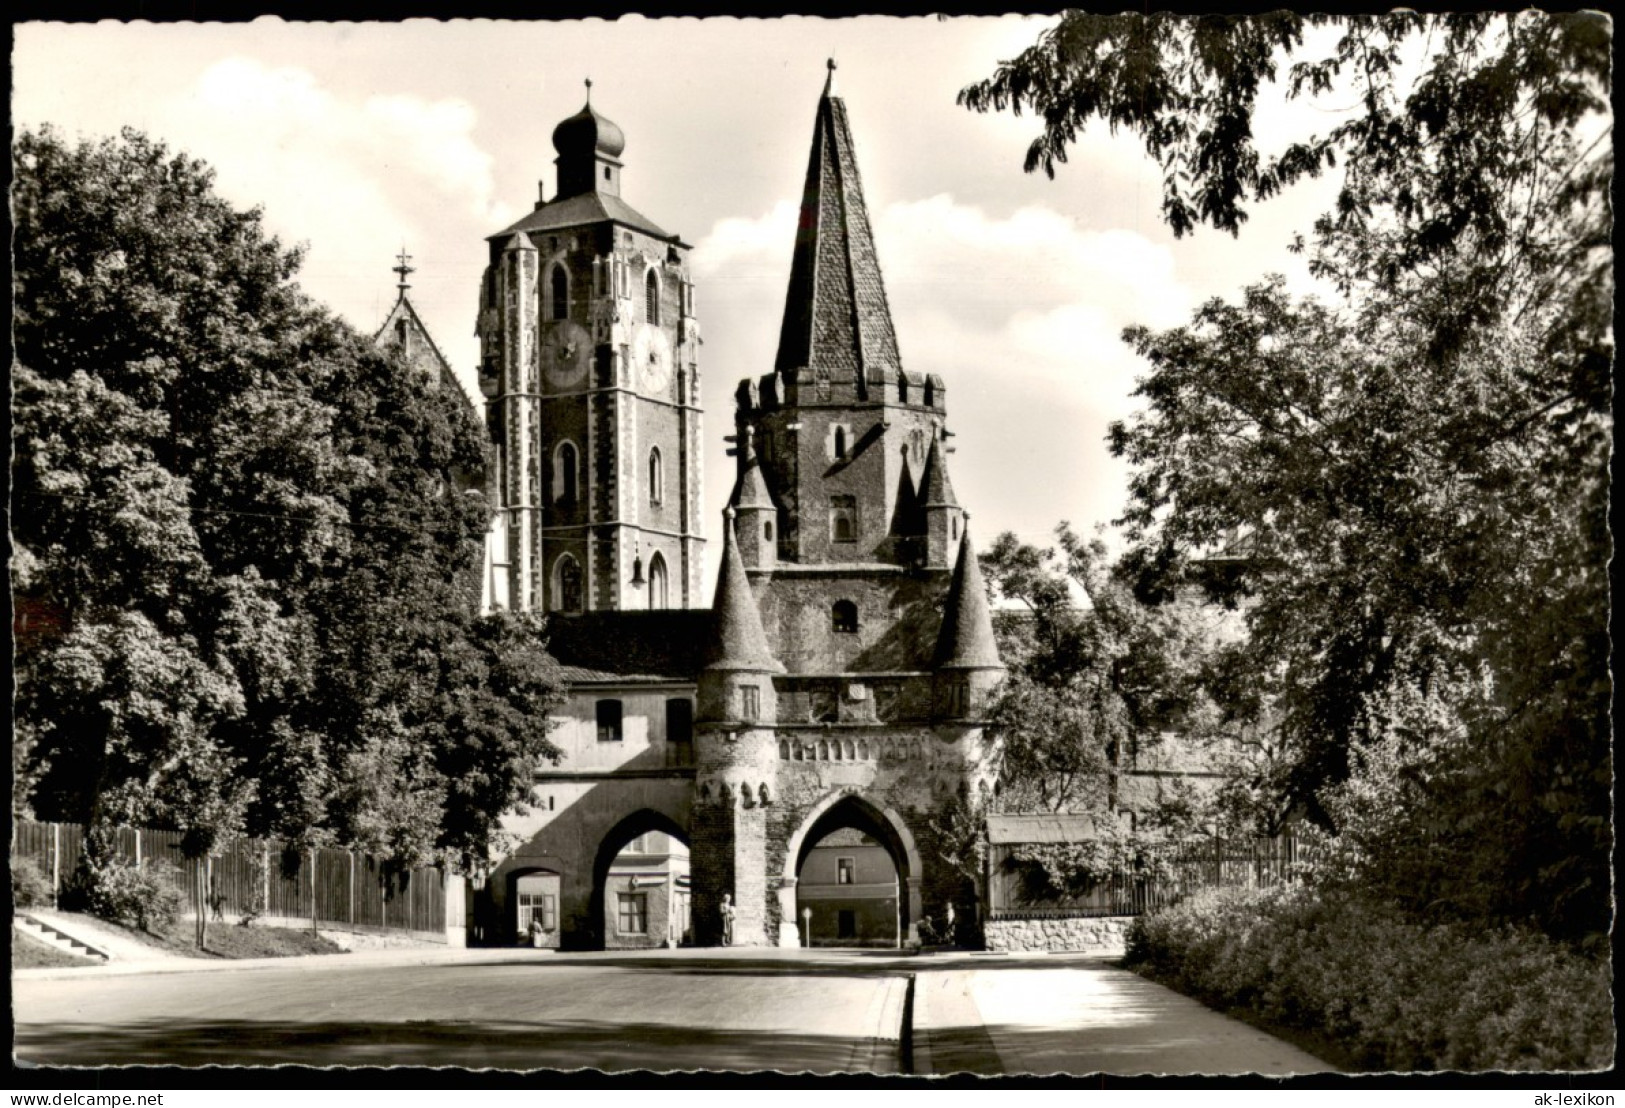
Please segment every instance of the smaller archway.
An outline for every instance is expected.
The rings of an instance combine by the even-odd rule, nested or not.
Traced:
[[[673,818],[652,809],[641,809],[621,819],[603,836],[594,862],[593,885],[588,911],[589,945],[595,949],[647,949],[673,942],[692,941],[688,834]]]
[[[788,841],[780,897],[781,917],[785,924],[794,924],[799,941],[816,946],[901,946],[911,938],[919,910],[918,895],[921,861],[911,833],[896,812],[880,808],[856,793],[835,793],[818,804]]]

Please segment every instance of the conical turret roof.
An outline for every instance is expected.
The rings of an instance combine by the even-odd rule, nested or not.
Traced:
[[[776,510],[777,508],[767,487],[766,482],[757,459],[752,455],[748,457],[746,466],[737,483],[730,504],[737,509],[761,509]]]
[[[990,609],[979,565],[968,530],[961,537],[958,557],[945,603],[943,623],[938,638],[933,664],[936,669],[1004,669],[994,638]]]
[[[919,502],[923,508],[942,507],[959,507],[948,474],[944,458],[939,447],[940,440],[933,437],[926,459],[919,492]]]
[[[772,655],[737,546],[732,512],[730,508],[725,515],[722,561],[714,601],[711,639],[706,648],[704,670],[711,671],[782,672],[783,668]]]
[[[825,370],[833,380],[867,382],[867,373],[878,368],[890,376],[900,369],[898,348],[875,249],[844,102],[833,93],[830,81],[819,102],[775,367],[778,371]]]

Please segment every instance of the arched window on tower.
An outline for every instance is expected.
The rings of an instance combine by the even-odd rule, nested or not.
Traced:
[[[657,552],[651,556],[648,572],[649,609],[663,609],[669,607],[669,577],[666,563],[661,553]]]
[[[830,498],[830,520],[832,541],[840,543],[857,542],[857,513],[856,498],[849,495],[837,495]]]
[[[663,502],[664,480],[661,452],[658,447],[653,447],[650,452],[648,462],[648,485],[649,501],[652,506],[660,506]]]
[[[832,630],[837,633],[856,633],[858,629],[858,614],[856,604],[849,600],[837,600],[832,607]]]
[[[580,565],[571,554],[563,554],[554,562],[554,610],[564,612],[578,612],[582,610],[582,586]]]
[[[578,452],[572,442],[567,441],[560,443],[555,452],[554,463],[555,468],[553,486],[555,501],[562,505],[574,504],[579,494]]]
[[[646,321],[652,325],[660,325],[660,283],[655,270],[651,268],[646,272],[645,289],[645,303]]]
[[[844,426],[838,426],[834,428],[833,451],[834,457],[838,460],[845,459],[847,452],[847,441],[846,430]]]
[[[563,264],[555,264],[552,269],[550,279],[549,318],[555,321],[567,319],[569,314],[569,277]]]

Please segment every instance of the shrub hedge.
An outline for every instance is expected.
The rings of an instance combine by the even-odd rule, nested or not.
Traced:
[[[96,867],[82,864],[63,892],[61,904],[65,909],[84,911],[104,919],[154,933],[166,930],[174,924],[183,906],[184,898],[175,886],[178,882],[173,866],[161,860],[150,862],[142,869],[119,858]]]
[[[12,895],[14,908],[22,908],[49,905],[52,898],[51,885],[36,862],[32,859],[10,856],[10,863]]]
[[[1127,964],[1219,1008],[1245,1008],[1266,1020],[1326,1036],[1344,1046],[1364,1069],[1388,1071],[1445,1070],[1597,1070],[1612,1065],[1615,1039],[1609,964],[1584,957],[1532,930],[1416,923],[1387,907],[1344,894],[1298,886],[1262,890],[1213,889],[1135,921],[1127,935]]]

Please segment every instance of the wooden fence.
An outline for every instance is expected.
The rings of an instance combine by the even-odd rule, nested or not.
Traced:
[[[1022,843],[995,844],[990,848],[988,880],[990,916],[994,919],[1023,919],[1139,915],[1170,905],[1199,889],[1214,887],[1265,887],[1293,880],[1305,858],[1301,845],[1292,836],[1269,839],[1213,839],[1148,847],[1140,863],[1130,871],[1112,874],[1071,895],[1058,895],[1052,890],[1036,890],[1034,864],[1019,860]]]
[[[201,872],[210,892],[211,908],[232,919],[252,912],[279,922],[295,921],[365,931],[404,931],[424,940],[447,941],[447,903],[443,873],[435,867],[418,867],[390,876],[370,856],[333,848],[287,852],[278,840],[241,838],[229,841],[208,858],[186,859],[181,852],[181,832],[120,827],[114,835],[118,855],[145,868],[160,861],[189,906]],[[80,825],[19,821],[13,823],[12,859],[31,859],[42,871],[55,894],[71,876],[83,849],[84,831]]]

